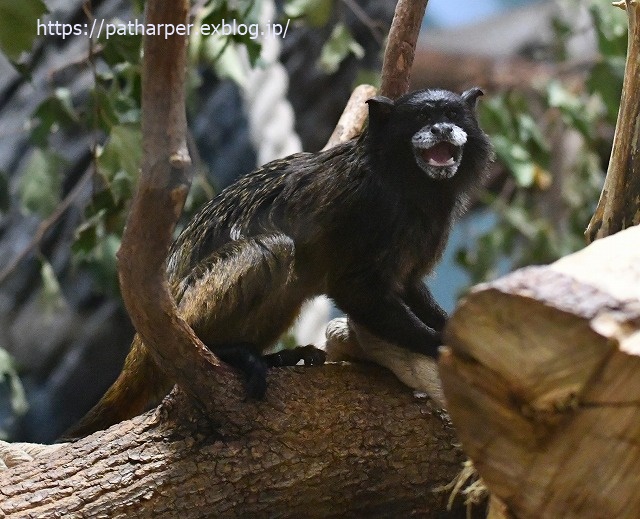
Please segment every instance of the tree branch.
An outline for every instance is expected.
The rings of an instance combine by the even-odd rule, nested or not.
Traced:
[[[176,391],[155,411],[64,446],[53,452],[0,473],[0,515],[8,519],[27,517],[154,517],[189,519],[193,517],[431,517],[466,518],[466,512],[459,499],[451,513],[445,513],[449,493],[433,491],[454,479],[464,459],[446,415],[437,410],[427,398],[417,398],[388,372],[374,365],[331,364],[318,368],[283,368],[271,370],[269,390],[265,402],[239,402],[232,394],[222,401],[221,427],[212,426],[209,417],[196,412],[182,393]],[[242,432],[225,427],[233,414],[252,414],[253,418]]]
[[[428,0],[398,0],[388,39],[383,62],[380,94],[387,97],[394,99],[408,92],[410,81],[411,71],[416,49],[417,41]]]
[[[144,42],[144,61],[142,77],[142,115],[143,149],[142,170],[118,256],[119,275],[124,302],[134,325],[155,361],[170,379],[175,380],[188,394],[214,417],[218,394],[231,391],[242,399],[242,389],[229,368],[220,365],[216,358],[201,342],[186,323],[179,317],[166,280],[166,259],[173,236],[173,231],[182,209],[190,184],[190,176],[186,173],[190,164],[186,143],[185,83],[187,38],[176,34],[167,38],[146,35]],[[186,24],[190,3],[186,0],[170,2],[151,0],[146,3],[146,22],[150,24]],[[204,388],[209,388],[213,394],[204,395]]]
[[[44,220],[40,223],[34,235],[24,249],[13,258],[9,264],[4,267],[0,273],[0,285],[11,275],[20,263],[23,260],[37,248],[39,247],[46,234],[60,219],[82,191],[86,182],[93,176],[93,171],[89,168],[78,181],[70,192],[66,196],[56,207],[52,213]]]
[[[323,150],[325,150],[356,137],[361,133],[367,120],[368,112],[366,101],[376,95],[376,90],[374,86],[362,84],[356,87],[352,93],[342,114],[332,134]]]
[[[640,223],[640,153],[638,139],[640,132],[640,3],[635,0],[626,0],[626,3],[618,3],[619,7],[625,6],[629,20],[629,32],[626,63],[621,100],[611,156],[606,178],[598,205],[585,233],[588,242],[613,234],[623,229]]]

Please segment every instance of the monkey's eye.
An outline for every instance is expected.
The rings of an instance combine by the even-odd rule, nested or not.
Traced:
[[[458,110],[454,108],[448,108],[444,110],[444,115],[447,119],[452,120],[458,119],[460,115]]]

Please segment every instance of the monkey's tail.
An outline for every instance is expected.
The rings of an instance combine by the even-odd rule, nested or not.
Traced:
[[[65,432],[62,437],[62,441],[83,437],[140,414],[167,394],[173,385],[155,364],[140,337],[136,334],[120,375],[97,404],[75,425]]]

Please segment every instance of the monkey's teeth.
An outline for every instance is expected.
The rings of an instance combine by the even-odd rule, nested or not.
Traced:
[[[451,166],[455,164],[455,161],[453,157],[451,157],[445,162],[441,162],[436,160],[432,158],[429,159],[428,163],[430,166],[443,167]]]
[[[421,152],[422,158],[427,165],[434,167],[446,167],[453,166],[456,161],[456,155],[457,151],[456,146],[449,142],[445,141],[436,144],[428,148],[422,149]]]

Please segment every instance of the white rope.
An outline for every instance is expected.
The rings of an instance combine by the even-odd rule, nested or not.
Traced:
[[[261,59],[265,65],[251,69],[248,59],[245,54],[245,67],[247,80],[244,89],[245,108],[248,116],[251,139],[257,152],[259,165],[302,150],[301,142],[295,130],[295,114],[286,96],[288,89],[289,79],[285,68],[279,61],[281,46],[280,37],[262,37]],[[261,31],[266,32],[267,23],[273,23],[276,18],[276,12],[273,0],[263,0],[259,26]]]

